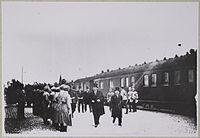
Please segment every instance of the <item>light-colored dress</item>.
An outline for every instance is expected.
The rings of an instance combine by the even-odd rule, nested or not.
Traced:
[[[69,114],[71,111],[71,99],[69,93],[67,91],[61,90],[57,98],[58,100],[58,106],[59,110],[58,115],[58,123],[63,124],[65,126],[69,125],[70,121]]]

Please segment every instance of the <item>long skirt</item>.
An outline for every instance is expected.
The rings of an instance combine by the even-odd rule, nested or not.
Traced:
[[[52,103],[52,107],[51,107],[51,119],[53,123],[56,123],[56,119],[58,114],[58,103],[54,102]],[[59,120],[57,119],[57,120]],[[57,122],[58,122],[58,121]]]
[[[58,117],[58,123],[63,124],[65,126],[69,125],[70,124],[69,111],[69,110],[66,104],[62,104],[57,108],[59,108]]]
[[[54,103],[52,104],[53,112],[53,116],[52,121],[55,123],[59,123],[59,119],[60,105],[58,103]]]

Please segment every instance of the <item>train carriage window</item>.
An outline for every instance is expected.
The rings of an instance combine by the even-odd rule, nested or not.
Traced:
[[[112,80],[109,80],[109,88],[114,88],[114,84]]]
[[[175,71],[174,78],[175,76],[174,80],[175,78],[175,84],[177,85],[181,84],[181,80],[180,71]]]
[[[191,70],[188,70],[188,82],[190,83],[194,82],[194,72],[191,68]]]
[[[131,83],[135,83],[135,77],[133,75],[131,78]]]
[[[103,89],[103,83],[104,82],[100,81],[100,89]]]
[[[120,82],[120,86],[123,87],[124,87],[124,78],[121,78]]]
[[[156,87],[157,77],[157,75],[156,74],[152,74],[151,77],[151,85],[152,87]]]
[[[149,85],[149,76],[148,75],[144,75],[144,87],[148,87]]]
[[[129,79],[130,78],[126,77],[126,87],[129,87]]]
[[[86,86],[84,82],[83,85],[83,91],[85,91]]]
[[[85,84],[81,83],[81,90],[83,90],[84,85]]]
[[[168,86],[169,84],[169,73],[168,72],[164,72],[163,75],[163,86]]]
[[[99,82],[100,81],[94,81],[95,85],[96,83],[98,87],[100,87]]]

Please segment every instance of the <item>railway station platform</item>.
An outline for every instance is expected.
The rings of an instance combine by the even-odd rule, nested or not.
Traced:
[[[117,118],[114,125],[112,122],[111,114],[107,106],[105,106],[105,113],[100,119],[100,125],[96,128],[94,127],[93,122],[93,114],[88,111],[84,113],[79,113],[76,111],[74,115],[73,122],[73,126],[68,127],[68,132],[60,132],[56,130],[50,125],[44,125],[41,117],[33,116],[32,112],[32,108],[26,108],[25,110],[27,119],[21,122],[13,122],[9,118],[5,120],[5,127],[7,134],[16,133],[23,134],[52,136],[60,136],[58,135],[65,136],[125,136],[129,137],[148,136],[154,136],[158,137],[162,136],[169,137],[197,137],[197,126],[194,118],[189,117],[180,115],[173,114],[163,113],[152,111],[139,110],[136,112],[129,112],[128,114],[124,114],[126,109],[123,109],[122,127],[118,126],[117,122]],[[16,124],[13,126],[12,123]],[[11,128],[11,127],[15,127],[16,128]]]

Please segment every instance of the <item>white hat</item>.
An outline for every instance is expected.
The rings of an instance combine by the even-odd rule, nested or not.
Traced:
[[[61,87],[61,89],[65,90],[66,89],[70,89],[70,86],[68,85],[62,84]]]
[[[53,86],[51,89],[51,90],[55,91],[57,88]]]
[[[51,91],[50,87],[47,85],[44,87],[44,90],[49,91]]]

